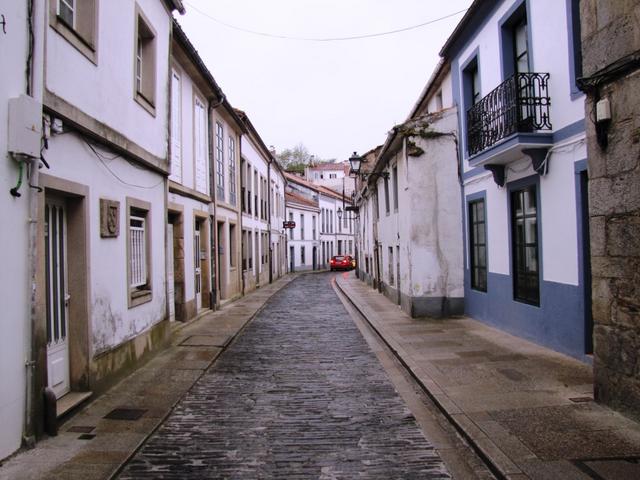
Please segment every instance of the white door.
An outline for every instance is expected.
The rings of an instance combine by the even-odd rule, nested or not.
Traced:
[[[66,216],[64,200],[51,198],[47,198],[45,205],[45,264],[46,286],[47,358],[48,385],[58,398],[70,391],[68,334],[68,314],[69,296],[67,286],[67,273]]]
[[[174,232],[174,225],[169,222],[167,233],[167,249],[166,253],[167,271],[167,299],[169,310],[169,321],[175,321],[175,292],[174,269],[174,242],[173,238]]]
[[[196,307],[199,311],[202,307],[202,301],[201,286],[202,282],[201,273],[200,230],[201,223],[197,221],[195,225],[194,246],[194,257],[195,279],[195,287]]]

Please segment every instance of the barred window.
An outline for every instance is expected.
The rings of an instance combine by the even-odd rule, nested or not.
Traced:
[[[137,288],[146,285],[147,281],[146,243],[145,232],[146,229],[145,218],[138,216],[130,216],[130,288]]]
[[[152,292],[151,283],[151,272],[150,215],[151,203],[127,197],[127,265],[128,287],[128,308],[150,301]]]

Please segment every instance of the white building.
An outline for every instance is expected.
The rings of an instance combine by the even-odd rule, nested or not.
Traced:
[[[321,163],[310,165],[305,167],[305,179],[310,182],[322,186],[327,187],[333,190],[341,192],[344,190],[346,196],[351,196],[354,189],[353,181],[348,176],[350,167],[348,162],[341,162],[337,163]]]
[[[209,111],[212,103],[219,103],[223,94],[179,25],[174,20],[171,56],[170,143],[171,173],[168,186],[167,275],[168,302],[170,320],[187,321],[215,305],[215,300],[212,296],[212,258],[216,256],[212,246],[213,206],[210,182],[210,166],[211,162],[208,135],[210,130]]]
[[[25,82],[25,68],[27,64],[30,38],[27,26],[29,18],[37,32],[43,32],[45,17],[44,6],[39,1],[30,17],[26,2],[4,2],[2,12],[5,21],[11,26],[2,37],[2,57],[5,70],[0,80],[0,123],[3,127],[0,136],[0,179],[3,193],[0,198],[3,226],[0,230],[0,257],[3,267],[0,271],[0,301],[3,311],[3,333],[0,337],[0,374],[3,386],[0,390],[0,461],[20,447],[23,437],[32,437],[36,431],[35,416],[27,414],[27,398],[36,396],[28,394],[35,382],[35,368],[25,368],[25,362],[36,358],[37,352],[31,350],[32,328],[37,327],[42,335],[41,318],[30,314],[33,303],[30,286],[36,278],[34,268],[36,260],[43,261],[35,255],[37,225],[29,222],[31,208],[35,214],[42,194],[28,187],[29,182],[37,184],[37,172],[41,142],[43,67],[43,34],[34,37],[33,50],[29,81]],[[19,137],[24,140],[8,145],[9,136],[16,138],[13,127],[7,135],[6,125],[18,126],[16,115],[22,109],[16,108],[15,113],[9,114],[10,102],[17,102],[21,95],[25,104],[33,104],[33,112],[24,124],[34,126],[36,131],[33,138]],[[26,177],[30,169],[31,177]],[[37,393],[41,398],[41,388]],[[43,347],[40,341],[38,348]]]
[[[269,200],[269,181],[270,165],[273,159],[270,152],[253,126],[245,112],[236,109],[237,114],[244,124],[247,132],[242,136],[241,161],[242,230],[241,234],[242,252],[243,291],[246,293],[270,282],[270,246],[271,242]]]
[[[274,158],[270,164],[269,176],[270,188],[270,221],[271,263],[272,279],[276,279],[282,277],[287,271],[287,233],[283,227],[286,212],[285,203],[285,195],[286,183],[284,172]]]
[[[290,272],[300,271],[315,270],[319,269],[318,260],[319,235],[318,226],[319,212],[317,196],[307,195],[295,190],[285,191],[285,197],[287,221],[295,223],[295,228],[288,229],[288,259]]]
[[[359,257],[364,260],[364,265],[360,264],[361,277],[369,281],[412,316],[440,317],[464,313],[464,301],[461,220],[461,189],[458,178],[456,146],[457,120],[456,109],[452,106],[451,77],[447,63],[440,63],[406,122],[393,128],[385,143],[369,160],[374,162],[368,169],[368,180],[360,195],[360,221],[361,252]]]
[[[89,0],[77,5],[54,1],[36,2],[32,17],[34,43],[27,49],[30,35],[16,26],[27,24],[28,9],[15,5],[2,12],[11,16],[11,39],[17,53],[5,60],[22,65],[14,70],[21,73],[29,62],[29,88],[24,90],[24,75],[2,77],[2,114],[7,121],[5,98],[27,93],[43,103],[16,105],[20,115],[9,122],[13,127],[25,118],[36,136],[33,157],[43,156],[41,173],[33,161],[28,181],[34,187],[18,191],[25,196],[11,201],[8,225],[17,224],[8,247],[18,240],[20,244],[5,261],[12,278],[2,278],[4,292],[14,291],[20,306],[5,302],[12,319],[6,346],[1,347],[5,385],[0,396],[0,414],[4,426],[0,444],[0,457],[18,448],[22,437],[29,441],[43,431],[43,389],[48,387],[57,399],[57,415],[64,413],[92,394],[102,392],[119,376],[135,366],[137,361],[166,342],[169,332],[166,286],[165,238],[166,186],[169,164],[167,138],[168,132],[169,52],[173,9],[183,11],[180,1],[143,0],[114,3]],[[18,162],[0,167],[5,182],[18,179]]]
[[[577,88],[575,74],[579,57],[580,33],[573,28],[572,10],[576,1],[536,0],[504,0],[488,2],[474,2],[442,50],[441,54],[451,62],[453,100],[459,107],[459,137],[463,191],[463,206],[465,246],[465,309],[470,316],[580,359],[591,352],[591,319],[587,301],[590,290],[588,254],[589,234],[583,227],[583,219],[587,215],[586,154],[584,127],[584,97]]]

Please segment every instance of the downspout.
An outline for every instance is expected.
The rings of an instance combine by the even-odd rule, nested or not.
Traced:
[[[213,134],[213,111],[225,102],[225,94],[221,92],[221,98],[217,103],[213,103],[211,98],[209,99],[208,116],[209,121],[208,136],[210,168],[210,174],[209,178],[210,188],[210,192],[213,208],[213,214],[211,215],[210,230],[211,249],[210,250],[211,264],[210,281],[211,285],[210,292],[210,307],[213,311],[217,303],[218,259],[218,245],[219,240],[217,237],[217,218],[216,214],[217,210],[216,206],[215,175],[214,141]]]
[[[267,179],[268,183],[267,188],[267,204],[268,226],[268,242],[269,262],[268,260],[269,268],[269,283],[271,284],[273,281],[273,263],[272,258],[273,254],[271,238],[271,233],[272,227],[271,223],[272,219],[271,212],[271,166],[274,159],[270,159],[267,165],[268,171]]]
[[[36,383],[37,377],[35,373],[38,344],[36,337],[38,319],[37,304],[37,253],[38,205],[40,201],[39,175],[39,159],[31,158],[28,162],[27,174],[29,178],[28,182],[30,187],[29,204],[28,232],[29,264],[29,298],[30,310],[26,336],[25,371],[26,375],[25,390],[25,403],[23,441],[23,445],[30,448],[34,446],[36,430],[34,423],[38,402],[39,389]],[[34,77],[33,60],[35,44],[34,27],[34,0],[29,0],[27,5],[28,13],[28,19],[29,51],[26,64],[26,94],[34,97],[33,81]],[[27,159],[17,159],[22,162]]]

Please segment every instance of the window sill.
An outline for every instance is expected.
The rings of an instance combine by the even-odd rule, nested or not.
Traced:
[[[148,289],[143,290],[130,290],[129,295],[128,307],[133,308],[142,304],[150,302],[152,299],[152,291]]]
[[[143,94],[136,90],[135,95],[135,99],[137,103],[143,107],[148,113],[154,117],[156,116],[156,110],[155,105],[146,98]]]
[[[50,20],[49,25],[59,34],[68,41],[71,45],[96,66],[98,65],[96,49],[92,42],[86,40],[81,36],[79,35],[77,31],[70,27],[56,15],[50,15]]]

